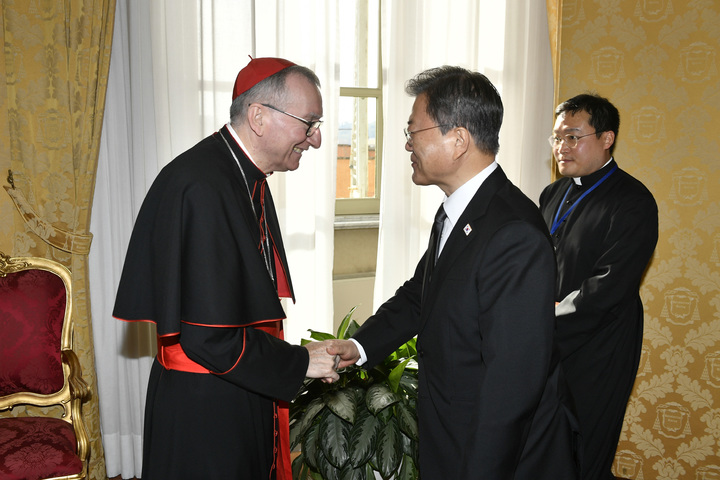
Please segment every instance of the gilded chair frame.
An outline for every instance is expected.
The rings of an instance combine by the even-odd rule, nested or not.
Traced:
[[[77,454],[84,465],[82,471],[74,475],[49,478],[45,480],[79,480],[87,477],[90,449],[89,436],[82,417],[82,402],[90,393],[89,386],[82,377],[81,365],[76,354],[73,350],[72,285],[70,271],[60,263],[40,257],[11,257],[0,252],[0,277],[27,270],[44,270],[59,276],[65,286],[66,300],[64,318],[61,336],[61,357],[64,380],[63,388],[53,394],[39,394],[31,392],[20,392],[0,397],[0,411],[9,410],[18,405],[29,405],[44,407],[59,405],[64,410],[61,419],[73,426],[77,442]]]

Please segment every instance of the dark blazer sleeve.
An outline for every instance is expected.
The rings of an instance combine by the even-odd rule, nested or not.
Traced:
[[[424,255],[417,266],[413,277],[402,285],[388,301],[378,308],[377,312],[363,323],[353,336],[364,348],[368,361],[362,366],[369,369],[380,363],[398,347],[417,335],[420,324],[420,310],[423,275],[425,262]]]

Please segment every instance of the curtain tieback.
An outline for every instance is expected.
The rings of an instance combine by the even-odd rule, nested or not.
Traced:
[[[46,242],[54,247],[69,253],[84,255],[88,255],[90,251],[90,245],[93,237],[91,233],[85,234],[79,234],[67,231],[56,227],[36,213],[34,209],[21,190],[14,185],[4,187],[13,201],[26,224],[33,232]]]

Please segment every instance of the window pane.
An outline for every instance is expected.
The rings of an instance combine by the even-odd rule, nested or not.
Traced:
[[[359,87],[378,88],[378,45],[379,11],[378,0],[344,0],[338,3],[340,17],[345,22],[342,28],[350,34],[340,34],[340,86],[345,87]]]
[[[376,192],[376,158],[375,154],[376,138],[376,99],[359,97],[340,97],[340,119],[338,135],[337,174],[337,189],[336,198],[341,199],[375,198]]]

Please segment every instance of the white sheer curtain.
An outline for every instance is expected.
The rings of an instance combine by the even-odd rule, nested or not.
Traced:
[[[549,148],[545,139],[552,125],[552,70],[545,3],[534,0],[448,0],[441,2],[431,0],[383,1],[383,40],[385,139],[383,158],[379,242],[374,297],[375,308],[385,301],[412,273],[426,247],[433,216],[444,195],[437,187],[418,187],[412,184],[409,153],[404,150],[405,139],[402,133],[414,100],[404,93],[405,82],[424,69],[445,65],[457,65],[484,73],[497,87],[503,99],[505,110],[498,161],[510,179],[536,202],[541,190],[551,179]]]
[[[234,0],[215,1],[189,0],[118,0],[110,74],[91,228],[95,239],[90,253],[92,310],[96,349],[102,429],[108,476],[140,477],[142,461],[142,427],[147,380],[154,350],[154,330],[147,325],[125,324],[110,317],[131,228],[146,192],[161,167],[228,121],[232,85],[238,70],[246,65],[250,56],[282,56],[315,70],[322,82],[326,125],[336,125],[338,88],[335,77],[336,14],[334,0],[316,0],[311,2]],[[307,335],[307,329],[332,330],[332,271],[335,157],[333,149],[335,132],[332,128],[323,128],[323,147],[305,153],[299,171],[272,175],[270,184],[276,200],[298,302],[287,305],[286,336],[294,344]]]
[[[322,148],[304,153],[299,171],[272,175],[270,184],[277,204],[298,301],[287,305],[286,335],[295,344],[311,329],[332,331],[332,269],[336,131],[338,103],[337,44],[344,24],[337,14],[337,0],[118,0],[109,84],[91,227],[95,236],[90,256],[92,313],[95,337],[102,427],[108,475],[129,478],[141,475],[142,427],[146,386],[155,343],[153,330],[147,326],[125,324],[110,317],[131,228],[145,194],[160,168],[180,153],[227,122],[231,88],[238,70],[246,64],[249,56],[283,56],[313,69],[322,81],[325,119]],[[404,83],[422,69],[445,64],[460,65],[485,72],[500,89],[506,108],[499,161],[512,180],[534,199],[551,177],[545,140],[551,123],[552,79],[544,2],[513,0],[509,9],[496,0],[383,0],[383,38],[385,135],[380,238],[375,304],[385,300],[411,273],[426,245],[431,217],[442,197],[439,189],[413,187],[402,131],[413,101],[404,92]]]
[[[100,404],[101,426],[108,476],[122,474],[124,478],[140,477],[142,460],[142,431],[145,397],[155,341],[153,333],[145,326],[125,324],[111,317],[115,294],[133,222],[146,192],[161,166],[158,152],[152,74],[153,60],[150,50],[150,26],[149,6],[141,1],[133,2],[130,9],[127,0],[118,0],[116,10],[112,55],[91,222],[94,237],[89,259],[90,292]]]

